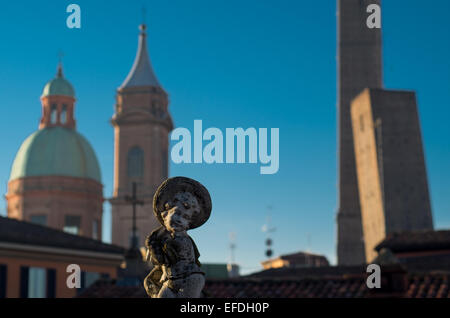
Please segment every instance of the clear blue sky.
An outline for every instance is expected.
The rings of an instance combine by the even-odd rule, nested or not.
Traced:
[[[237,232],[236,258],[245,272],[260,269],[259,262],[264,259],[264,235],[260,229],[266,220],[267,206],[273,205],[272,222],[277,229],[273,236],[275,255],[308,249],[325,254],[334,263],[336,242],[335,215],[337,203],[336,174],[336,5],[334,0],[318,1],[231,0],[225,1],[196,0],[146,1],[38,1],[2,2],[0,13],[1,51],[0,83],[1,117],[0,192],[6,193],[11,164],[22,141],[37,128],[41,112],[39,97],[44,84],[54,76],[60,50],[64,51],[64,72],[75,88],[77,97],[76,116],[79,131],[91,142],[100,161],[105,197],[111,196],[113,175],[113,130],[108,121],[113,113],[115,90],[126,77],[134,59],[137,45],[138,25],[142,21],[141,6],[146,5],[151,59],[158,78],[170,95],[170,110],[176,126],[193,129],[193,119],[203,119],[203,127],[276,127],[280,128],[280,171],[275,175],[259,175],[259,165],[170,165],[170,176],[185,175],[201,181],[211,192],[214,206],[212,216],[206,225],[191,232],[199,247],[203,262],[226,262],[229,257],[229,231]],[[448,124],[450,93],[450,26],[448,19],[450,4],[449,0],[436,0],[431,4],[417,0],[384,1],[383,14],[384,49],[384,83],[387,88],[417,90],[435,225],[439,228],[450,228],[450,128]],[[82,12],[82,30],[68,30],[65,25],[65,8],[70,3],[80,4]],[[110,205],[105,203],[104,232],[106,242],[110,237]],[[0,210],[5,214],[6,201]]]

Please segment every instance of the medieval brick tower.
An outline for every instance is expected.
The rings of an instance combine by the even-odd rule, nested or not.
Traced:
[[[433,230],[433,224],[421,132],[415,93],[411,91],[399,91],[379,89],[366,89],[352,101],[351,112],[357,173],[365,247],[366,261],[371,262],[376,256],[375,247],[389,234],[394,232],[424,230]]]
[[[159,225],[152,212],[152,200],[154,192],[161,182],[168,177],[168,136],[173,127],[172,119],[168,111],[168,96],[157,80],[150,62],[146,40],[146,26],[141,24],[137,54],[132,69],[117,91],[115,113],[111,121],[114,128],[115,143],[114,158],[114,182],[113,197],[110,201],[112,206],[112,243],[129,248],[132,237],[132,209],[125,199],[131,192],[133,182],[137,183],[137,196],[145,203],[137,208],[137,241],[140,247],[144,244],[145,235],[151,231]]]
[[[350,109],[351,101],[365,88],[382,88],[382,62],[381,29],[369,29],[366,25],[366,21],[369,14],[366,11],[369,4],[380,4],[380,0],[338,0],[337,26],[338,32],[338,145],[339,166],[338,171],[339,199],[337,217],[337,260],[339,265],[359,264],[365,262],[365,256],[361,215],[356,172]]]

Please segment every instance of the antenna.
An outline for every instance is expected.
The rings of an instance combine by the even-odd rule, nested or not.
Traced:
[[[229,246],[230,250],[230,264],[235,264],[235,254],[234,254],[236,247],[236,242],[235,244],[236,238],[236,233],[234,232],[230,232],[229,235],[230,242]]]
[[[132,211],[133,215],[132,220],[132,234],[131,249],[136,250],[138,249],[138,244],[139,244],[137,236],[136,217],[136,206],[139,205],[143,205],[144,203],[143,201],[138,199],[137,196],[137,183],[133,181],[132,186],[132,195],[130,196],[125,196],[125,201],[131,204],[132,206]]]
[[[265,255],[269,258],[273,255],[273,251],[271,247],[273,243],[270,233],[274,233],[277,229],[275,227],[271,226],[271,215],[272,207],[270,204],[268,207],[267,205],[268,212],[266,224],[263,225],[262,230],[264,232],[268,235],[267,236],[265,243],[267,249]]]

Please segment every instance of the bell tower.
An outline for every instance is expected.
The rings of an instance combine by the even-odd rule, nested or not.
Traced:
[[[121,86],[117,89],[115,111],[111,121],[114,131],[114,182],[113,197],[110,201],[112,208],[112,243],[129,248],[132,240],[132,208],[125,198],[132,194],[133,182],[137,185],[137,195],[143,203],[136,211],[137,223],[136,235],[139,246],[143,246],[146,235],[159,225],[152,212],[152,203],[153,195],[160,183],[168,177],[168,149],[169,143],[168,136],[173,127],[173,123],[168,110],[169,96],[162,87],[156,77],[152,67],[147,49],[147,40],[146,27],[144,23],[139,27],[140,31],[136,57],[131,70]]]
[[[64,78],[61,63],[59,63],[56,76],[44,89],[44,91],[41,97],[42,111],[42,116],[39,125],[39,129],[59,126],[72,129],[75,129],[76,123],[74,117],[74,108],[75,100],[73,86]]]

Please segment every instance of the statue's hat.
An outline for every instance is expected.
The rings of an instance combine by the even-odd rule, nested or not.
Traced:
[[[212,208],[212,204],[210,195],[207,189],[202,184],[195,180],[185,177],[174,177],[165,180],[158,188],[153,199],[153,212],[160,223],[164,226],[164,222],[162,218],[161,214],[165,209],[165,204],[171,200],[178,192],[188,192],[195,196],[200,206],[200,212],[194,215],[191,220],[189,228],[191,229],[199,227],[207,221],[210,216]]]

